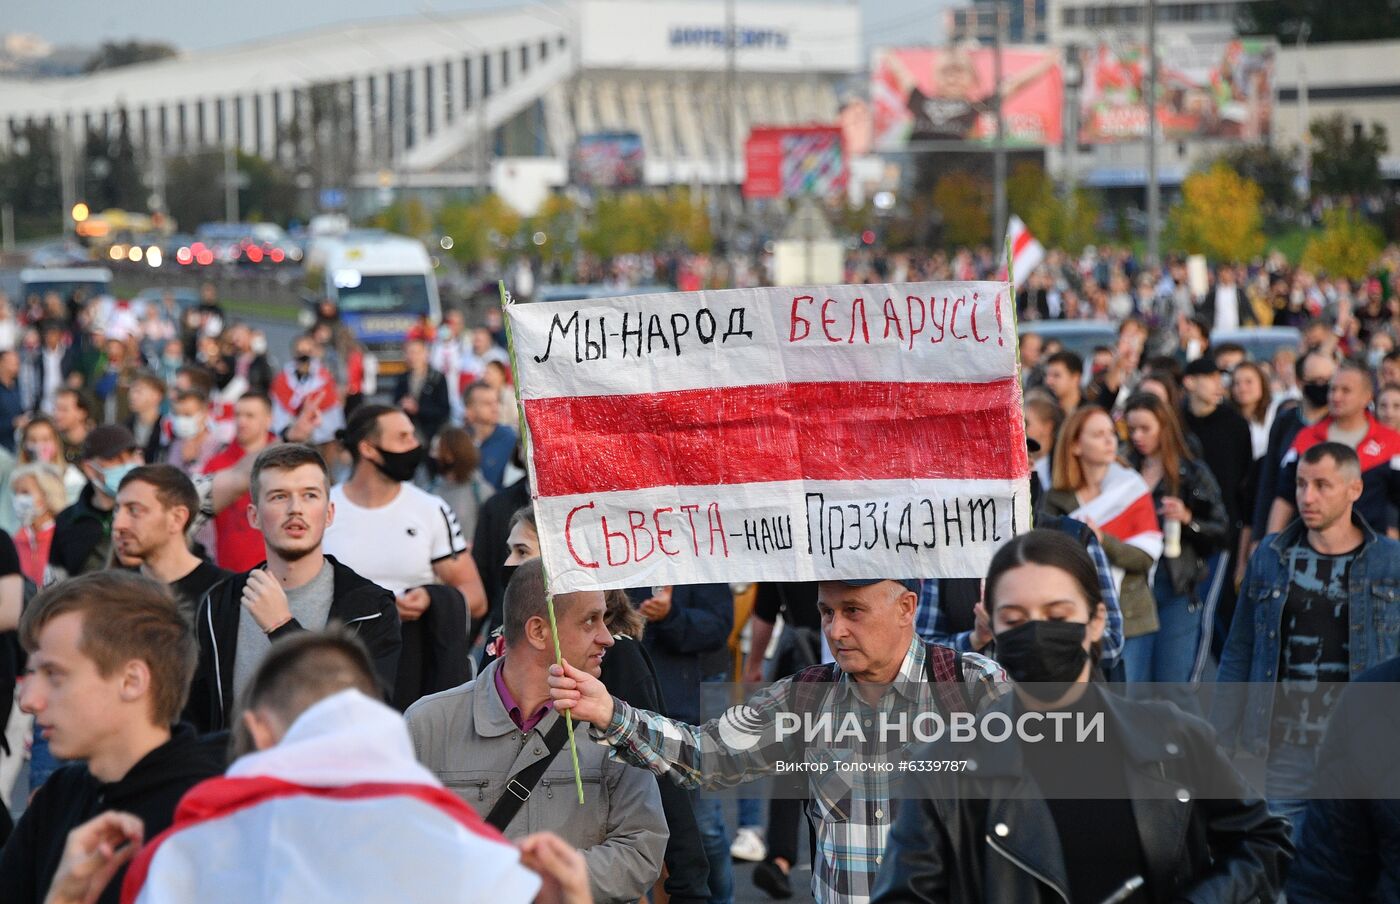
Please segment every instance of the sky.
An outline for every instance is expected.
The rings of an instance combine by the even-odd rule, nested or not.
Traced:
[[[421,13],[454,13],[489,8],[535,7],[548,11],[562,8],[560,0],[513,2],[509,0],[431,0],[397,4],[391,0],[307,0],[278,4],[244,3],[225,0],[142,0],[140,4],[95,0],[0,0],[0,33],[33,33],[55,44],[97,45],[104,40],[144,39],[169,42],[183,49],[198,50],[233,45],[350,21],[380,18],[398,18]],[[957,0],[858,0],[863,12],[866,45],[940,42],[943,34],[943,11]]]

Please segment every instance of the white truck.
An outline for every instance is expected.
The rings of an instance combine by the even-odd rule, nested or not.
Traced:
[[[422,243],[414,239],[373,230],[349,231],[342,235],[314,239],[306,255],[306,287],[312,295],[307,300],[313,305],[326,298],[336,301],[341,320],[367,350],[378,358],[380,375],[393,375],[403,371],[403,345],[410,331],[424,322],[437,323],[442,315],[432,257]]]

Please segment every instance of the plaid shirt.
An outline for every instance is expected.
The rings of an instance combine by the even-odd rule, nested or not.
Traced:
[[[723,788],[776,772],[778,762],[862,759],[862,751],[819,749],[814,744],[800,750],[800,737],[778,737],[777,713],[810,711],[822,719],[830,712],[837,727],[852,713],[868,727],[876,717],[896,710],[931,711],[936,707],[926,681],[926,648],[915,636],[891,688],[873,708],[854,693],[854,679],[836,668],[832,684],[807,684],[814,696],[805,704],[794,699],[803,685],[784,678],[700,727],[684,724],[615,700],[613,719],[605,730],[592,729],[592,736],[622,759],[660,775],[668,774],[686,788]],[[867,902],[882,860],[894,815],[886,773],[860,773],[858,778],[832,770],[823,775],[809,774],[809,813],[817,824],[817,855],[814,859],[812,895],[819,904]],[[963,680],[973,708],[978,711],[1010,689],[1009,681],[999,666],[982,656],[971,653],[962,655]],[[873,749],[868,759],[890,760],[890,751]]]
[[[1100,667],[1106,671],[1114,666],[1121,656],[1124,645],[1122,614],[1110,564],[1102,546],[1091,533],[1087,538],[1086,549],[1094,563],[1106,609],[1106,624],[1101,644]],[[916,615],[916,634],[926,642],[943,644],[965,653],[971,651],[971,631],[953,632],[940,603],[937,579],[923,580]],[[1053,519],[1061,523],[1055,527],[1079,538],[1079,533],[1071,528],[1081,523],[1065,517]]]

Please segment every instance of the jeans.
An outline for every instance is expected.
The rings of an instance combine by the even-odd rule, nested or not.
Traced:
[[[710,904],[732,904],[734,883],[730,851],[730,838],[726,825],[723,810],[723,801],[718,795],[695,791],[692,798],[696,820],[709,866],[709,876]]]
[[[1218,582],[1225,574],[1223,554],[1215,554],[1207,560],[1207,573],[1195,589],[1200,603],[1192,604],[1190,594],[1176,594],[1166,567],[1160,563],[1155,573],[1153,587],[1160,627],[1156,632],[1126,639],[1124,657],[1126,678],[1129,683],[1151,682],[1185,684],[1199,681],[1209,647],[1209,634],[1213,626],[1214,608],[1219,595]]]
[[[763,824],[763,814],[762,809],[763,801],[755,798],[743,797],[738,800],[738,827],[743,828],[750,828],[761,829]]]
[[[697,791],[691,793],[695,816],[706,857],[709,862],[709,874],[710,904],[732,904],[734,893],[734,881],[730,850],[731,837],[726,825],[722,798],[716,794]],[[730,676],[725,673],[702,678],[703,683],[722,683],[728,681]]]
[[[1304,795],[1312,785],[1317,767],[1319,748],[1282,743],[1271,745],[1266,766],[1265,793],[1270,813],[1288,818],[1292,824],[1292,840],[1296,846],[1301,838],[1301,829],[1308,802]]]

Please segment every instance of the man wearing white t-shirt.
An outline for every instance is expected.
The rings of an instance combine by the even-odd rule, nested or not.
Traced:
[[[465,604],[467,622],[486,613],[487,603],[482,583],[454,513],[446,502],[410,483],[426,454],[409,418],[396,407],[366,404],[357,410],[346,427],[344,443],[353,460],[351,479],[331,490],[336,516],[325,535],[325,551],[352,565],[358,573],[395,594],[400,619],[406,625],[424,618],[430,605],[454,602],[459,593]],[[453,623],[433,618],[432,624]]]

